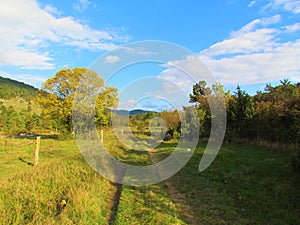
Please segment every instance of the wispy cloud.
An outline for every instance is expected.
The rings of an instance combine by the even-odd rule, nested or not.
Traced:
[[[109,56],[105,57],[105,63],[111,63],[112,64],[119,61],[120,59],[120,57],[119,56],[111,55],[107,55]]]
[[[259,28],[267,27],[270,25],[278,23],[281,19],[281,15],[278,14],[271,17],[268,17],[264,18],[256,19],[250,22],[244,26],[240,29],[236,31],[231,32],[231,37],[239,36],[240,35],[249,33],[255,31]]]
[[[256,4],[256,0],[252,0],[248,5],[249,8],[255,5]]]
[[[272,0],[264,7],[266,8],[270,8],[274,10],[283,10],[295,13],[296,14],[300,13],[300,1],[298,0]]]
[[[128,37],[123,37],[109,30],[98,30],[94,29],[72,17],[61,17],[59,10],[52,6],[47,5],[42,9],[35,0],[12,0],[8,1],[0,1],[0,33],[10,35],[0,35],[0,65],[5,65],[16,66],[27,69],[51,69],[55,67],[53,56],[54,52],[48,51],[50,44],[57,43],[66,46],[71,46],[84,49],[93,50],[110,50],[116,47],[116,43],[121,43],[127,40]]]
[[[55,16],[61,16],[62,14],[57,8],[51,5],[47,4],[44,8],[45,11]]]
[[[160,112],[163,111],[167,111],[177,109],[175,108],[170,104],[166,104],[168,103],[163,104],[160,102],[155,102],[153,99],[152,101],[148,101],[144,102],[137,106],[137,108],[149,110],[154,111]]]
[[[120,101],[118,105],[118,109],[131,110],[135,108],[137,103],[136,100],[132,99],[125,101],[120,100]]]
[[[296,31],[300,30],[300,23],[294,23],[296,24],[289,25],[284,27],[287,33],[292,33]]]
[[[79,0],[73,5],[73,9],[77,11],[82,12],[86,10],[91,3],[91,1],[89,0]]]

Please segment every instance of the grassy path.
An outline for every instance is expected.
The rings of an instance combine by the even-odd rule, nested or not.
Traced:
[[[189,205],[187,203],[186,199],[184,195],[178,192],[171,182],[168,180],[164,181],[164,182],[167,189],[167,192],[170,197],[174,202],[176,205],[179,212],[184,220],[185,221],[189,224],[196,225],[197,223],[197,221],[195,220],[193,211]],[[159,156],[156,152],[157,151],[149,151],[149,156],[152,163],[153,165],[161,160]]]
[[[117,192],[118,201],[119,203],[117,209],[117,213],[113,211],[114,215],[114,220],[110,222],[113,224],[144,225],[169,224],[188,224],[183,219],[178,205],[170,197],[168,193],[168,188],[165,182],[162,182],[158,184],[141,187],[122,186],[120,195]],[[149,153],[144,151],[136,151],[127,149],[123,146],[119,146],[119,149],[122,149],[122,155],[120,151],[117,152],[109,151],[118,159],[129,164],[138,165],[148,165],[152,164]],[[108,144],[109,148],[107,149],[113,149],[112,145],[118,145],[118,143],[114,141],[114,143]],[[113,140],[113,137],[109,138]]]

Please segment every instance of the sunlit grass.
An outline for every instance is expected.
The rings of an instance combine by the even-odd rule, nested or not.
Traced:
[[[135,224],[137,225],[142,224],[146,225],[151,224],[151,225],[162,224],[187,224],[181,217],[179,210],[179,206],[171,199],[163,182],[159,184],[143,187],[135,187],[123,186],[122,194],[117,218],[115,224]]]
[[[31,139],[2,138],[3,141],[7,143],[1,146],[1,166],[0,195],[0,224],[105,224],[108,212],[107,205],[110,199],[109,189],[111,185],[108,181],[102,178],[85,163],[74,141],[70,140],[64,141],[45,139],[41,141],[39,166],[36,168],[27,164],[33,162],[33,154],[35,146],[35,141]],[[66,200],[66,205],[63,209],[59,209],[59,205],[62,200]],[[19,160],[21,157],[23,161]]]

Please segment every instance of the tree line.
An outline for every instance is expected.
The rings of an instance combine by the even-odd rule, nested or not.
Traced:
[[[264,143],[275,146],[287,146],[286,151],[296,155],[299,151],[300,129],[300,83],[292,83],[288,80],[282,80],[278,86],[267,84],[264,91],[259,91],[252,97],[238,86],[235,93],[225,92],[222,84],[218,83],[209,88],[204,80],[193,85],[189,102],[194,104],[188,107],[184,107],[183,111],[177,110],[171,112],[149,113],[130,116],[130,124],[143,132],[147,130],[149,121],[155,117],[161,117],[167,125],[167,132],[164,140],[178,138],[183,134],[189,133],[191,138],[209,138],[212,118],[218,117],[218,115],[212,115],[208,99],[214,99],[223,98],[225,103],[227,118],[225,141],[230,142],[254,142],[260,144]],[[96,85],[98,89],[95,106],[95,116],[94,121],[97,126],[109,126],[111,122],[111,109],[118,104],[118,92],[116,88],[105,85],[103,80],[96,73],[85,68],[75,68],[73,69],[63,69],[57,72],[55,76],[44,83],[41,89],[35,92],[31,87],[21,83],[13,86],[19,88],[23,95],[29,98],[30,96],[42,107],[39,115],[33,112],[30,101],[26,102],[28,108],[18,111],[11,106],[7,107],[0,102],[0,129],[8,133],[15,132],[37,130],[41,129],[55,131],[61,134],[72,134],[72,106],[75,96],[75,90],[85,76],[87,86]],[[6,85],[12,81],[6,80],[1,85],[0,94],[10,89]],[[199,124],[200,128],[199,136],[195,137],[197,126],[194,124]],[[186,119],[181,121],[183,114]]]
[[[218,83],[209,88],[205,81],[201,81],[193,86],[190,96],[190,102],[193,106],[183,108],[186,114],[190,113],[191,121],[197,120],[200,125],[200,138],[209,138],[211,127],[211,118],[219,115],[212,115],[208,99],[223,98],[225,103],[227,118],[225,138],[225,142],[246,143],[253,143],[279,149],[283,152],[291,156],[291,158],[300,168],[300,148],[299,144],[300,136],[300,83],[293,83],[285,78],[279,85],[273,86],[268,83],[263,91],[259,91],[252,97],[239,86],[237,86],[236,90],[232,95],[229,91],[225,92],[222,84]],[[184,131],[182,125],[178,119],[179,111],[172,112],[162,112],[161,114],[164,118],[168,118],[166,122],[168,126],[168,136]],[[192,107],[197,110],[197,114],[189,112]]]
[[[246,93],[239,85],[234,93],[224,92],[221,84],[217,84],[218,88],[218,92],[224,96],[227,115],[226,136],[226,140],[231,141],[266,141],[272,143],[281,143],[293,145],[299,147],[300,129],[300,83],[293,84],[287,80],[282,80],[278,86],[273,86],[267,83],[264,92],[258,91],[253,97]],[[190,96],[190,102],[195,103],[203,129],[203,135],[208,136],[210,128],[210,119],[212,115],[210,114],[207,98],[212,92],[203,81],[193,86],[193,92]]]

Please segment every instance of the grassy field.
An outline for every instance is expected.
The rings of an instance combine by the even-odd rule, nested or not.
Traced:
[[[61,141],[49,139],[42,139],[40,151],[40,159],[38,167],[34,168],[30,165],[33,161],[34,141],[29,139],[2,139],[5,143],[1,147],[1,170],[0,193],[0,224],[106,224],[106,218],[109,212],[107,208],[107,203],[110,199],[110,183],[98,176],[83,160],[78,150],[74,141]]]
[[[180,172],[168,180],[184,200],[185,204],[189,206],[193,215],[195,224],[299,224],[300,218],[300,173],[291,167],[289,158],[284,156],[259,147],[248,145],[227,145],[223,146],[216,159],[210,167],[202,173],[198,173],[198,168],[199,162],[204,150],[204,144],[200,144],[191,160],[188,163]],[[166,144],[161,146],[164,150],[157,153],[162,159],[167,156],[172,148],[172,144]]]
[[[249,145],[224,145],[216,159],[208,169],[199,174],[198,167],[205,145],[200,143],[194,155],[187,165],[173,177],[164,182],[154,185],[143,187],[135,187],[125,186],[121,187],[121,196],[113,219],[111,224],[299,224],[300,218],[300,173],[291,167],[289,159],[284,156],[265,149]],[[40,160],[37,168],[32,167],[35,139],[8,138],[0,136],[0,224],[108,224],[117,187],[101,177],[86,164],[81,155],[74,140],[57,140],[47,136],[42,137],[40,152]],[[139,152],[128,149],[116,140],[115,136],[110,132],[105,132],[104,144],[115,157],[130,164],[141,165],[152,164],[148,152]],[[167,142],[160,145],[152,154],[158,159],[163,159],[176,147],[176,142]]]

